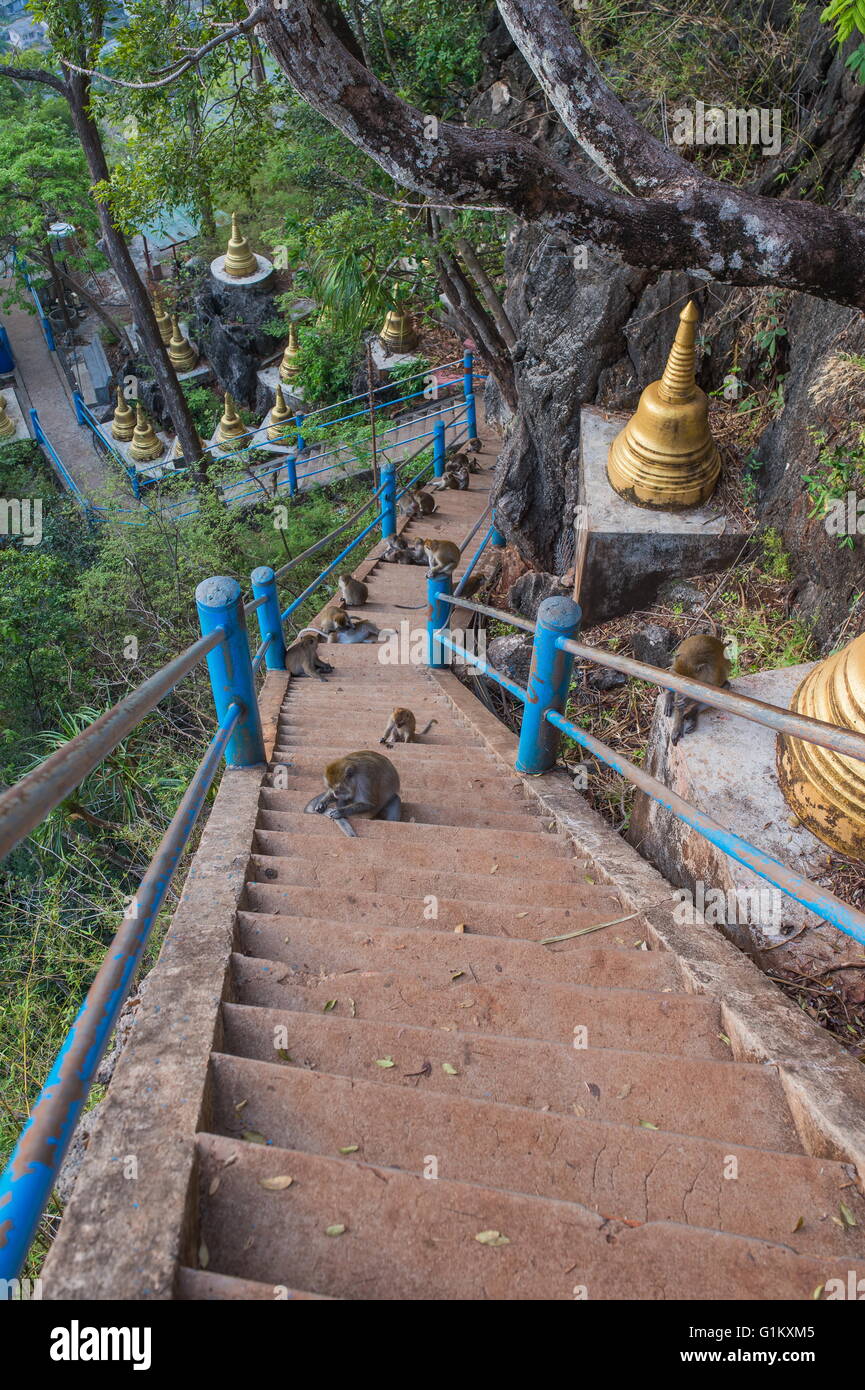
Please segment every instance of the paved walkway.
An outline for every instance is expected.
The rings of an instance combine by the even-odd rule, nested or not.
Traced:
[[[56,354],[48,351],[37,316],[20,307],[4,311],[3,319],[10,339],[18,376],[29,398],[23,405],[36,407],[42,427],[82,494],[90,500],[100,500],[107,492],[126,491],[118,471],[100,457],[93,446],[91,433],[77,423],[71,393]]]

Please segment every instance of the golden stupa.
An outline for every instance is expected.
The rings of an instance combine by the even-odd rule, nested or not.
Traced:
[[[137,462],[148,462],[153,461],[161,457],[165,450],[165,445],[158,437],[150,420],[145,413],[142,407],[139,403],[136,408],[136,422],[129,450],[130,456]]]
[[[181,373],[193,370],[198,362],[198,355],[188,339],[181,331],[177,317],[173,316],[171,320],[171,335],[168,347],[168,356],[176,370]]]
[[[223,269],[225,273],[236,278],[243,278],[255,275],[258,271],[258,262],[247,241],[240,232],[236,214],[232,214],[232,229],[225,256]]]
[[[412,316],[409,312],[394,308],[388,311],[379,334],[382,344],[390,353],[403,353],[412,351],[417,347],[418,337]]]
[[[289,384],[297,374],[298,370],[297,359],[299,351],[298,333],[296,325],[292,323],[289,328],[289,337],[279,367],[279,374],[280,380]]]
[[[16,425],[14,420],[9,416],[7,406],[7,398],[0,392],[0,439],[8,437],[16,433]]]
[[[219,423],[216,440],[220,446],[233,446],[239,436],[247,436],[249,432],[237,412],[235,403],[231,394],[226,392],[224,398],[224,411]]]
[[[170,459],[183,461],[183,453],[178,436],[175,441],[170,453]],[[207,452],[206,447],[202,441],[200,433],[196,429],[196,438],[198,446],[198,453],[194,462],[200,462],[205,456]]]
[[[172,322],[165,310],[158,296],[154,293],[152,297],[152,302],[154,313],[161,339],[164,345],[168,346],[171,342],[172,336]]]
[[[111,433],[113,438],[121,442],[130,442],[133,438],[136,422],[136,414],[124,396],[122,387],[118,385],[116,389],[116,404],[111,425]]]
[[[267,432],[269,439],[275,440],[283,437],[293,419],[292,413],[287,406],[281,387],[278,383],[276,388],[274,405],[271,412],[270,421]]]
[[[644,388],[636,411],[610,445],[607,468],[608,481],[618,494],[642,507],[678,510],[698,506],[708,499],[716,487],[720,471],[720,456],[709,429],[707,396],[695,383],[695,341],[699,314],[692,300],[682,310],[677,331],[662,378]]]
[[[804,825],[835,850],[855,858],[865,859],[865,762],[784,734],[777,739],[777,764],[780,784],[787,802]],[[798,686],[790,705],[792,711],[865,734],[865,633],[837,653],[815,666]]]

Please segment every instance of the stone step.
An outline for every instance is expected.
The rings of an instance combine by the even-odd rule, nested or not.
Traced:
[[[192,1269],[181,1265],[174,1297],[182,1301],[286,1301],[303,1300],[330,1301],[328,1296],[287,1287],[261,1283],[253,1280],[236,1278],[206,1270]]]
[[[572,858],[575,852],[568,840],[547,830],[550,823],[537,818],[526,818],[526,830],[512,830],[469,826],[455,822],[451,825],[438,822],[434,838],[429,835],[424,825],[408,821],[394,823],[358,818],[355,824],[358,839],[375,844],[388,842],[389,847],[428,846],[433,841],[437,847],[447,846],[457,850],[462,847],[484,853],[493,853],[499,848],[516,854],[527,853],[534,859]],[[332,838],[332,828],[323,817],[307,815],[300,811],[265,806],[259,811],[258,824],[262,829],[271,829],[294,835]],[[285,795],[265,786],[261,795]]]
[[[427,800],[435,804],[451,805],[456,809],[471,809],[480,802],[485,810],[537,818],[540,813],[536,802],[528,800],[514,785],[494,774],[490,775],[478,768],[474,760],[464,760],[460,769],[439,767],[431,760],[410,762],[404,758],[392,758],[400,777],[400,794],[404,800]],[[286,785],[281,791],[306,793],[309,798],[321,787],[324,768],[353,749],[347,748],[308,749],[299,754],[290,748],[274,750],[274,761],[270,767],[280,766],[286,769]]]
[[[470,905],[521,902],[530,911],[542,906],[585,907],[596,890],[573,876],[570,882],[552,882],[540,869],[535,873],[524,867],[522,874],[491,873],[489,866],[484,871],[456,872],[431,868],[398,867],[391,856],[378,855],[373,859],[354,861],[350,877],[352,889],[368,893],[402,894],[409,898],[422,899],[432,892],[450,899],[460,898]],[[326,889],[347,877],[345,861],[339,867],[330,862],[252,853],[247,868],[247,881],[279,886],[306,887],[317,890]]]
[[[738,1144],[800,1154],[803,1150],[774,1069],[753,1064],[612,1049],[577,1049],[563,1044],[474,1034],[225,1003],[223,1051],[274,1063],[281,1048],[297,1067],[392,1086],[402,1086],[602,1120],[728,1141],[733,1134]],[[382,1069],[376,1062],[390,1058],[395,1066]],[[443,1072],[444,1063],[456,1069],[456,1076]]]
[[[805,1257],[782,1245],[664,1222],[634,1227],[612,1223],[576,1203],[523,1195],[440,1178],[436,1181],[355,1161],[247,1144],[221,1136],[200,1134],[197,1141],[202,1236],[212,1270],[239,1278],[308,1289],[337,1298],[391,1299],[574,1299],[576,1289],[594,1300],[657,1298],[659,1288],[709,1300],[764,1297],[768,1286],[775,1297],[806,1299],[831,1276],[846,1279],[849,1267],[860,1273],[865,1266],[845,1257]],[[294,1180],[285,1190],[269,1192],[261,1184],[269,1178],[288,1175]],[[507,1242],[494,1247],[477,1241],[478,1233],[495,1230]],[[344,1227],[344,1234],[327,1234],[333,1227]]]
[[[534,981],[517,981],[502,976],[489,987],[464,977],[435,983],[395,966],[387,972],[353,970],[322,979],[295,972],[282,962],[234,954],[231,963],[232,999],[240,1004],[395,1024],[404,1023],[430,1029],[461,1030],[464,1034],[545,1040],[575,1047],[578,1029],[582,1047],[671,1053],[679,1057],[729,1058],[729,1047],[720,1038],[720,1011],[715,1003],[702,996],[550,982],[541,990]]]
[[[520,813],[512,812],[490,811],[485,807],[480,809],[470,801],[442,806],[428,796],[422,800],[404,798],[402,806],[403,821],[424,825],[477,828],[481,829],[500,828],[504,830],[540,834],[544,832],[544,823],[539,816],[528,811]],[[271,788],[262,787],[262,806],[268,809],[304,814],[300,806],[302,798],[297,795]],[[314,784],[310,782],[309,796],[323,787],[320,780]],[[315,824],[319,818],[310,816],[310,824]],[[328,832],[333,831],[334,827],[326,825]]]
[[[401,844],[397,853],[392,844],[360,837],[337,845],[331,837],[282,833],[259,828],[255,832],[253,849],[260,855],[301,859],[338,873],[350,864],[358,868],[375,863],[400,864],[407,870],[445,871],[493,875],[503,879],[527,874],[550,882],[563,883],[582,888],[585,883],[584,873],[590,861],[564,858],[538,860],[527,847],[522,854],[510,854],[465,846],[440,845],[435,837],[426,837],[434,843],[418,844]]]
[[[307,887],[246,881],[242,906],[250,911],[282,914],[292,916],[310,915],[353,923],[360,926],[420,927],[431,921],[439,930],[452,930],[462,924],[468,932],[492,935],[515,936],[534,941],[621,918],[623,911],[614,890],[598,887],[590,900],[567,907],[529,907],[521,893],[512,901],[493,906],[486,902],[438,897],[432,905],[427,892],[410,899],[404,895],[320,888],[313,892]],[[331,826],[334,836],[342,834],[336,826]],[[433,920],[429,915],[434,907],[437,913]]]
[[[658,991],[681,988],[673,956],[666,952],[634,948],[634,924],[624,922],[618,930],[623,941],[630,926],[631,934],[627,945],[597,945],[601,932],[548,947],[516,939],[437,931],[431,922],[423,930],[359,926],[349,923],[238,912],[238,949],[244,954],[284,962],[299,971],[322,976],[350,970],[405,970],[434,984],[448,983],[459,970],[468,979],[489,987],[505,975],[517,979],[628,988],[646,988]]]
[[[212,1058],[213,1090],[212,1129],[229,1138],[239,1138],[243,1131],[266,1135],[272,1146],[336,1158],[341,1148],[357,1145],[356,1160],[422,1175],[428,1155],[435,1155],[439,1177],[583,1204],[610,1220],[681,1222],[781,1242],[801,1253],[863,1256],[865,1202],[855,1187],[850,1165],[700,1138],[525,1109],[430,1091],[405,1089],[216,1054]],[[856,1229],[836,1222],[842,1200],[860,1221]]]

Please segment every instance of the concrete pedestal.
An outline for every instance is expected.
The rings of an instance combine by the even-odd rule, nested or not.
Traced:
[[[286,405],[296,413],[302,409],[304,397],[302,387],[286,383],[279,376],[279,363],[261,369],[256,373],[259,384],[270,394],[268,398],[272,402],[275,398],[275,393],[277,384],[281,386]]]
[[[644,509],[624,500],[614,491],[605,475],[609,446],[627,420],[627,415],[608,415],[592,406],[581,411],[581,470],[579,500],[584,509],[580,523],[588,528],[588,549],[580,598],[585,628],[653,603],[660,585],[669,579],[719,571],[735,561],[746,538],[725,516],[713,501],[687,512]]]
[[[169,457],[169,442],[162,432],[157,431],[157,436],[166,448],[163,456],[149,462],[139,462],[132,458],[130,451],[131,442],[122,442],[113,438],[110,433],[110,422],[104,426],[104,432],[114,449],[124,460],[130,470],[135,472],[139,478],[151,481],[160,479],[167,474],[176,471],[175,461]]]
[[[254,291],[264,290],[270,287],[274,272],[274,267],[272,262],[257,253],[254,253],[258,268],[255,273],[244,277],[238,277],[226,273],[225,268],[226,257],[224,254],[216,258],[210,265],[210,273],[219,284],[234,288],[248,289]]]
[[[370,341],[372,359],[375,367],[382,376],[387,377],[394,370],[409,361],[415,361],[422,355],[419,346],[410,352],[394,353],[385,348],[378,336],[374,336]]]
[[[647,749],[646,770],[702,811],[770,855],[809,878],[818,880],[825,867],[829,849],[794,818],[780,790],[775,765],[775,735],[770,729],[746,719],[707,709],[700,712],[697,729],[673,747],[669,742],[670,722],[663,716],[663,693],[656,707]],[[644,793],[637,792],[627,839],[673,883],[702,896],[703,910],[740,948],[754,952],[763,943],[779,942],[804,923],[818,924],[818,917],[725,854]],[[733,690],[785,708],[811,664],[806,664],[738,678],[732,682]],[[716,916],[731,907],[724,924]],[[825,927],[824,932],[840,937],[833,927]]]

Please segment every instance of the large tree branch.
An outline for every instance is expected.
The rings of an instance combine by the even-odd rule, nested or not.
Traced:
[[[62,95],[65,95],[65,87],[62,79],[58,76],[43,69],[26,68],[13,65],[0,65],[0,76],[16,79],[23,81],[40,83],[51,87]]]
[[[860,219],[811,204],[777,201],[707,179],[669,173],[677,191],[666,188],[663,197],[633,198],[598,186],[510,131],[477,130],[432,120],[394,95],[339,43],[314,0],[272,0],[261,31],[271,52],[299,94],[400,183],[442,203],[502,210],[619,254],[626,263],[645,268],[702,270],[711,277],[742,285],[774,284],[865,309],[865,224]],[[540,31],[559,14],[554,4],[535,2],[533,18]],[[623,135],[619,144],[637,160],[643,156],[636,139]],[[606,157],[612,167],[613,148],[606,136]],[[624,156],[615,155],[623,177],[627,174]],[[665,176],[656,164],[657,188]]]

